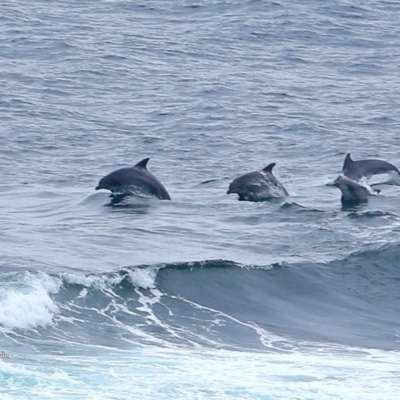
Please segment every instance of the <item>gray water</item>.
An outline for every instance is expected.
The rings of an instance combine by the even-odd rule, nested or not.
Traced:
[[[1,230],[0,349],[11,356],[0,360],[0,398],[214,399],[396,399],[399,391],[399,298],[400,215],[398,178],[391,176],[373,178],[383,192],[361,207],[343,209],[338,189],[329,185],[341,171],[346,152],[357,158],[381,158],[399,166],[400,93],[400,6],[397,2],[297,1],[293,2],[239,1],[79,1],[54,2],[36,1],[3,2],[0,6],[0,128],[1,180],[0,217]],[[134,164],[150,156],[148,168],[168,189],[173,201],[142,200],[112,207],[108,193],[94,190],[100,178],[114,170]],[[276,161],[275,173],[291,196],[264,203],[241,202],[226,192],[230,182],[239,175],[265,167]]]

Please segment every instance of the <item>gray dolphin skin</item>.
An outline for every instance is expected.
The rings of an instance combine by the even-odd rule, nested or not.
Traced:
[[[112,172],[101,179],[100,180],[96,190],[105,189],[111,191],[113,195],[127,195],[150,196],[163,200],[171,200],[171,197],[165,188],[161,183],[152,173],[147,170],[147,164],[150,158],[145,158],[132,167],[122,168]]]
[[[236,193],[241,201],[263,201],[268,199],[288,196],[288,193],[284,187],[276,178],[271,171],[277,163],[271,163],[260,171],[255,171],[247,173],[233,180],[229,187],[227,194]]]
[[[339,176],[334,182],[334,186],[338,187],[341,191],[342,194],[341,199],[342,204],[355,204],[364,203],[368,201],[369,196],[373,195],[367,188],[363,186],[359,183],[345,176]]]
[[[391,171],[394,171],[400,174],[399,169],[394,165],[386,161],[381,160],[377,159],[367,159],[355,161],[352,160],[349,152],[345,158],[343,168],[343,174],[349,178],[355,181],[359,181],[364,177],[368,179],[369,178],[374,175],[387,173]]]

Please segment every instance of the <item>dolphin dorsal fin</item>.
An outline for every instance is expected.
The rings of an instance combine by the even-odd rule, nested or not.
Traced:
[[[263,169],[264,172],[267,172],[272,173],[272,170],[276,164],[277,163],[272,163],[270,164],[264,168]]]
[[[348,153],[347,154],[344,161],[344,167],[346,167],[346,166],[351,164],[353,161],[351,157],[351,155],[352,154]]]
[[[148,162],[150,158],[146,158],[142,160],[135,165],[135,167],[140,167],[146,169],[147,169],[146,167]]]

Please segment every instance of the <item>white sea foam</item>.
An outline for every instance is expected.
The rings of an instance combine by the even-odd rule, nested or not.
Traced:
[[[15,275],[15,280],[12,278],[5,282],[0,289],[0,326],[7,328],[29,329],[39,326],[44,326],[51,323],[54,315],[58,311],[58,307],[54,302],[50,295],[57,292],[61,285],[61,279],[50,276],[44,273],[35,273],[25,272],[22,278],[20,273]]]
[[[105,274],[98,275],[94,274],[87,275],[83,274],[75,273],[69,273],[65,272],[61,274],[64,281],[69,284],[74,284],[84,286],[86,289],[91,287],[99,289],[106,289],[113,285],[118,284],[124,279],[124,276],[117,273]]]
[[[64,357],[39,355],[41,361],[28,368],[20,360],[0,362],[1,385],[6,389],[10,397],[37,399],[73,398],[132,399],[147,399],[156,398],[161,400],[196,399],[212,399],[231,400],[235,399],[268,400],[298,399],[321,400],[329,399],[358,400],[374,400],[378,399],[397,400],[400,386],[397,372],[400,366],[399,353],[376,350],[336,348],[295,351],[285,354],[206,350],[155,348],[148,347],[123,351],[109,351],[99,348],[91,348],[92,354]]]
[[[82,285],[87,288],[92,287],[103,290],[107,289],[122,282],[127,275],[132,285],[146,289],[150,289],[155,287],[155,280],[159,267],[152,266],[146,268],[134,267],[136,268],[126,269],[105,274],[89,274],[89,275],[74,273],[69,273],[65,272],[61,274],[62,277],[66,283]]]
[[[135,268],[129,271],[129,278],[133,285],[146,289],[155,289],[155,281],[158,269],[158,267],[149,267],[147,268]]]

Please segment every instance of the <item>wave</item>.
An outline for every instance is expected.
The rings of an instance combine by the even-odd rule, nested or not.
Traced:
[[[25,335],[31,338],[43,337],[66,341],[75,340],[119,347],[123,343],[166,345],[246,348],[255,349],[286,349],[290,343],[320,342],[389,349],[398,348],[399,342],[398,311],[400,304],[398,289],[400,278],[399,260],[400,245],[383,245],[355,253],[326,264],[301,263],[264,265],[246,265],[227,260],[213,260],[127,267],[105,273],[79,273],[63,272],[52,274],[37,271],[13,272],[1,274],[0,309],[0,324],[6,335]]]

